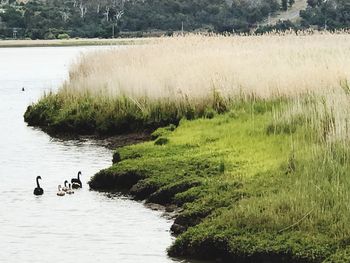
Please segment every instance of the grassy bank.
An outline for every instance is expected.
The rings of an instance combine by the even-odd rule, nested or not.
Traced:
[[[104,96],[94,95],[88,92],[82,96],[77,100],[74,96],[68,98],[59,94],[47,94],[35,105],[29,106],[24,116],[29,125],[40,126],[52,133],[70,133],[86,135],[92,134],[103,135],[109,135],[124,134],[130,132],[135,132],[150,131],[162,126],[169,124],[178,124],[181,118],[194,119],[199,117],[212,115],[216,112],[223,112],[227,110],[228,104],[219,94],[214,91],[212,96],[208,96],[205,100],[192,101],[182,100],[174,101],[170,99],[164,99],[150,100],[147,98],[139,98],[137,102],[131,98],[126,96],[122,96],[113,98]]]
[[[115,165],[95,175],[90,182],[90,188],[100,190],[126,190],[137,198],[165,205],[174,204],[183,208],[183,212],[178,216],[172,228],[179,235],[175,243],[169,250],[169,255],[208,259],[209,258],[240,259],[244,262],[325,262],[347,262],[350,212],[348,190],[350,186],[348,156],[345,152],[327,152],[327,148],[318,142],[318,138],[310,139],[313,135],[307,122],[284,124],[284,130],[272,122],[275,109],[285,108],[285,101],[263,102],[246,103],[233,107],[229,113],[218,115],[211,119],[204,118],[193,121],[183,120],[175,131],[171,129],[160,129],[155,134],[154,141],[118,149],[114,157]],[[339,260],[333,260],[336,256]]]
[[[183,120],[175,131],[170,128],[161,129],[154,133],[154,141],[118,149],[114,157],[115,165],[96,174],[90,182],[90,188],[98,190],[127,190],[134,198],[165,205],[174,204],[183,208],[171,229],[180,236],[169,250],[170,256],[190,257],[206,259],[213,258],[238,259],[242,262],[348,262],[348,245],[350,216],[349,203],[350,172],[348,150],[336,145],[332,152],[315,137],[308,122],[293,122],[275,126],[273,114],[286,106],[286,101],[277,101],[271,102],[262,101],[244,103],[232,108],[229,113],[218,115],[211,119],[204,118],[193,121]]]
[[[179,236],[168,252],[172,256],[202,258],[219,258],[244,262],[349,262],[350,184],[350,88],[348,82],[350,78],[350,36],[346,34],[280,35],[230,37],[216,36],[210,37],[194,36],[160,39],[153,44],[92,54],[81,58],[80,62],[72,67],[69,79],[57,93],[46,94],[41,100],[28,108],[24,118],[28,123],[58,132],[73,132],[81,134],[113,134],[162,127],[153,133],[153,141],[117,149],[113,158],[115,165],[96,174],[90,181],[90,187],[95,190],[127,191],[137,199],[165,205],[178,205],[182,210],[171,229]]]
[[[134,38],[129,39],[125,38],[126,39],[78,39],[56,40],[0,40],[0,48],[21,47],[49,47],[72,46],[89,46],[110,45],[123,45],[142,44],[153,40],[149,38],[146,39]]]

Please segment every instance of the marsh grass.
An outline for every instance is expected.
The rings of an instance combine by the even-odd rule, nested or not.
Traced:
[[[293,134],[286,133],[271,135],[266,135],[266,128],[273,115],[271,111],[261,111],[262,108],[273,108],[276,103],[266,106],[266,103],[256,103],[256,111],[252,112],[253,107],[245,106],[234,108],[237,113],[233,118],[229,112],[211,119],[200,119],[192,121],[183,120],[175,131],[161,130],[157,132],[168,139],[167,144],[159,145],[150,142],[118,149],[121,160],[118,164],[96,175],[90,183],[93,188],[104,187],[101,178],[117,178],[129,172],[138,175],[141,181],[136,183],[141,189],[145,185],[150,192],[144,198],[154,202],[167,203],[174,203],[183,207],[184,211],[176,221],[190,228],[178,238],[169,253],[178,256],[211,257],[228,253],[233,257],[240,255],[251,259],[258,255],[264,255],[268,258],[272,255],[284,256],[293,262],[305,260],[318,262],[334,253],[334,248],[348,233],[342,231],[348,222],[347,216],[338,217],[339,213],[347,214],[346,195],[333,195],[336,191],[334,172],[342,166],[335,161],[331,167],[328,162],[321,166],[323,159],[315,159],[309,149],[314,144],[304,140],[295,142],[292,137],[302,136],[303,131],[299,129]],[[343,165],[341,188],[345,190],[349,186],[346,180],[347,168]],[[344,205],[332,206],[328,202],[332,204],[340,202]],[[221,252],[215,252],[215,248],[220,248]],[[114,185],[109,180],[107,185]]]
[[[277,108],[278,103],[255,102],[255,107],[244,104],[235,107],[236,114],[226,113],[210,119],[203,118],[192,121],[182,120],[176,130],[161,129],[155,134],[167,139],[166,145],[149,142],[119,149],[120,162],[112,167],[97,174],[91,181],[91,186],[95,189],[113,186],[123,186],[120,180],[116,185],[106,178],[114,179],[129,173],[139,176],[132,191],[139,198],[163,204],[173,203],[182,206],[184,210],[175,222],[190,227],[176,241],[169,251],[170,255],[200,257],[204,258],[222,256],[255,262],[263,260],[281,262],[321,262],[327,259],[345,257],[348,248],[350,216],[350,198],[348,190],[350,186],[350,173],[347,150],[334,144],[332,150],[317,140],[311,141],[305,132],[309,130],[306,124],[300,124],[294,133],[285,133],[267,134],[266,129],[274,115],[271,110],[262,111],[261,109]]]
[[[191,36],[159,39],[150,45],[105,51],[85,56],[71,69],[69,79],[56,94],[46,94],[40,101],[29,108],[25,116],[28,123],[81,133],[115,133],[148,128],[152,129],[172,123],[179,127],[158,129],[153,135],[154,141],[118,149],[118,163],[94,176],[89,184],[94,190],[125,186],[137,197],[161,203],[175,203],[185,209],[175,222],[183,225],[185,231],[169,250],[170,255],[202,257],[226,256],[250,261],[297,262],[346,261],[348,257],[350,229],[350,135],[350,87],[350,34],[325,34],[299,34],[252,36]]]
[[[84,92],[84,94],[76,95],[58,92],[57,94],[50,93],[43,96],[39,102],[31,106],[29,106],[24,116],[26,121],[31,125],[43,126],[57,132],[74,132],[80,134],[89,134],[96,133],[104,135],[146,130],[153,130],[159,127],[171,124],[177,125],[182,118],[190,119],[195,119],[201,117],[213,117],[215,113],[221,113],[225,111],[228,106],[232,101],[225,101],[217,91],[213,90],[211,95],[202,99],[179,99],[165,98],[151,99],[144,97],[133,98],[125,95],[115,96],[106,96],[102,94],[93,94],[89,91]]]
[[[75,131],[79,133],[120,133],[146,126],[154,128],[170,123],[176,123],[182,118],[192,119],[204,116],[213,116],[227,111],[239,101],[293,99],[310,94],[323,94],[341,89],[349,94],[348,82],[350,58],[349,37],[346,33],[330,34],[316,34],[308,35],[303,33],[291,34],[271,34],[260,36],[208,36],[194,35],[154,39],[151,44],[95,52],[81,57],[70,69],[69,80],[54,94],[46,94],[38,104],[34,104],[26,114],[28,124],[49,126],[54,129]],[[54,108],[49,104],[55,100]]]

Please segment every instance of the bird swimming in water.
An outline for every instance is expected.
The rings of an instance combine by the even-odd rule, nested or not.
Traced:
[[[24,86],[23,88],[22,86],[22,92],[26,91],[25,90]]]
[[[73,190],[74,189],[82,188],[82,183],[80,179],[81,171],[79,171],[77,177],[78,178],[72,178],[71,180]]]
[[[62,191],[67,192],[69,188],[67,186],[68,182],[67,179],[64,183],[64,187],[62,187]]]
[[[65,192],[61,190],[61,185],[58,185],[58,189],[57,196],[64,196],[65,194]]]
[[[71,184],[69,184],[69,188],[67,192],[66,193],[70,195],[73,194],[74,194],[74,192],[71,187]]]
[[[43,195],[44,194],[44,190],[40,187],[39,182],[39,178],[41,181],[41,176],[37,176],[36,179],[37,187],[34,189],[33,194],[37,196]]]

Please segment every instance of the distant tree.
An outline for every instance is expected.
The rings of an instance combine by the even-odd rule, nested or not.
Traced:
[[[305,11],[301,12],[302,24],[306,26],[310,25],[314,25],[319,27],[320,29],[324,29],[324,28],[332,30],[335,29],[350,28],[350,2],[347,0],[329,0],[325,1],[321,0],[308,0],[308,7]]]
[[[282,0],[282,5],[281,3],[282,9],[282,10],[287,11],[288,9],[288,0]]]
[[[6,23],[7,26],[11,28],[21,28],[25,26],[24,19],[22,13],[17,9],[11,6],[6,9],[6,12],[0,14],[1,17],[3,22]]]
[[[309,6],[313,8],[316,7],[319,2],[318,0],[307,0],[308,7]]]
[[[182,24],[186,30],[201,30],[219,32],[247,32],[268,16],[281,9],[281,0],[44,0],[32,0],[26,3],[18,4],[14,2],[10,5],[6,4],[2,6],[5,12],[0,14],[2,21],[2,36],[11,37],[12,31],[11,27],[23,28],[26,37],[35,38],[57,38],[59,34],[67,34],[72,37],[111,37],[113,28],[115,33],[119,32],[121,27],[124,31],[148,31],[159,30],[172,34],[172,32],[181,30]],[[292,0],[282,0],[287,2]]]

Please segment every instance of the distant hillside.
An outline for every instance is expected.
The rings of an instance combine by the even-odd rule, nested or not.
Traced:
[[[308,0],[309,7],[306,10],[301,12],[302,24],[304,27],[315,26],[321,29],[326,29],[330,30],[339,29],[350,29],[350,0],[329,0],[325,1],[315,0]]]
[[[265,20],[264,25],[269,25],[267,24],[273,25],[279,22],[280,21],[287,21],[296,22],[301,19],[300,18],[300,12],[306,9],[308,5],[306,0],[295,0],[295,3],[290,7],[286,9],[288,10],[282,10],[276,13],[276,15],[272,16],[269,18]]]
[[[27,0],[0,0],[0,38],[14,38],[49,39],[75,37],[89,38],[94,37],[109,38],[115,36],[142,36],[166,34],[170,35],[181,30],[189,32],[197,31],[214,32],[249,32],[258,28],[259,32],[264,32],[275,29],[284,30],[291,28],[302,29],[313,27],[332,29],[346,28],[350,27],[350,0],[329,0],[325,1],[317,0],[64,0],[31,0],[27,2]]]
[[[17,29],[19,37],[40,38],[54,38],[66,36],[77,37],[111,37],[114,31],[114,35],[123,34],[140,35],[150,32],[160,31],[169,34],[179,30],[191,31],[195,30],[217,32],[247,32],[258,23],[264,20],[267,16],[279,10],[281,5],[280,0],[131,0],[127,1],[123,0],[54,0],[38,1],[32,0],[27,3],[15,3],[8,5],[5,0],[0,0],[4,11],[0,16],[3,22],[0,37],[12,37],[13,27]]]

